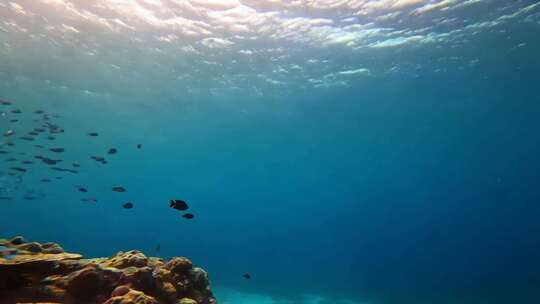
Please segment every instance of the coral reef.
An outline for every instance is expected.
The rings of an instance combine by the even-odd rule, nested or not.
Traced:
[[[57,243],[47,243],[27,242],[21,237],[16,237],[10,240],[0,239],[0,304],[25,303],[107,304],[216,304],[215,300],[209,286],[208,274],[202,269],[194,266],[186,257],[177,257],[167,261],[160,258],[148,257],[138,251],[119,252],[115,256],[107,258],[84,259],[82,255],[65,252]]]

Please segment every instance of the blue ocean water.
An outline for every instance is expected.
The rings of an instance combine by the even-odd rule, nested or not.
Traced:
[[[28,240],[59,242],[66,250],[94,257],[112,255],[121,250],[139,249],[152,256],[186,256],[208,271],[219,303],[412,303],[538,303],[540,299],[540,187],[540,119],[540,100],[537,87],[540,82],[540,2],[480,0],[277,1],[37,0],[33,1],[0,1],[0,98],[13,104],[0,106],[0,131],[15,130],[15,135],[2,137],[0,168],[0,197],[11,198],[0,201],[0,236],[24,235]],[[56,115],[49,121],[66,130],[52,141],[39,134],[33,142],[19,139],[44,123],[37,110]],[[74,161],[81,163],[80,173],[57,172],[34,158],[35,154],[63,160],[59,166],[68,169]],[[185,199],[196,217],[189,221],[168,206],[170,199]],[[66,148],[64,153],[48,152],[34,145]],[[91,160],[90,156],[105,156],[107,165]],[[13,166],[28,169],[9,176]],[[115,185],[128,189],[123,193],[110,191]],[[87,194],[77,191],[77,184],[89,189]],[[121,206],[128,201],[135,205],[128,211]],[[79,201],[89,197],[98,199],[96,203]],[[119,150],[114,156],[106,153],[111,147]],[[253,276],[249,281],[241,277],[246,271]]]

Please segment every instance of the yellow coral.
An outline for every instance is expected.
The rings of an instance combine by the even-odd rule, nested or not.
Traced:
[[[142,292],[134,290],[130,290],[128,293],[122,296],[113,297],[108,300],[102,304],[160,304],[152,297],[147,295]]]
[[[194,300],[190,298],[183,298],[179,300],[174,304],[198,304],[197,301]]]

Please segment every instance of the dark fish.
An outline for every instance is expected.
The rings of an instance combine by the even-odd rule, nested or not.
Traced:
[[[56,164],[60,161],[59,160],[55,160],[44,157],[43,156],[42,160],[45,164],[52,165]]]
[[[19,121],[19,119],[11,119],[10,121],[11,123],[15,123]]]
[[[39,128],[35,128],[34,131],[37,132],[41,133],[45,131],[45,129]]]
[[[195,217],[194,214],[190,213],[187,213],[181,216],[187,219],[193,219]]]
[[[170,207],[177,210],[183,211],[188,209],[189,208],[186,202],[182,200],[170,200]]]
[[[55,179],[60,180],[64,178],[60,176],[56,176],[58,177],[55,177]]]
[[[79,171],[75,170],[68,169],[56,167],[51,167],[52,170],[60,172],[69,172],[75,174],[79,173]]]
[[[89,133],[88,134],[88,135],[94,137],[98,136],[100,135],[96,132],[91,132]]]
[[[15,146],[15,143],[11,142],[7,142],[6,145],[11,146]]]
[[[23,168],[17,167],[11,167],[10,169],[15,171],[22,172],[26,172],[27,170]]]
[[[251,279],[251,275],[248,273],[246,273],[241,276],[244,277],[246,279]]]
[[[9,152],[8,151],[0,150],[0,154],[8,154]]]
[[[60,126],[49,123],[47,123],[46,126],[49,130],[50,133],[54,133],[54,134],[58,133],[62,133],[65,131]]]
[[[85,188],[81,186],[77,186],[75,187],[79,190],[77,191],[83,192],[87,192],[89,191]]]
[[[11,113],[15,114],[19,114],[23,112],[19,109],[14,109],[10,111],[12,112]]]
[[[142,148],[142,144],[137,144],[137,149],[141,149]]]
[[[53,136],[50,136],[46,138],[49,140],[53,140],[57,139]]]
[[[45,158],[43,156],[39,155],[33,157],[36,159],[38,159],[42,160]]]
[[[64,152],[66,150],[63,148],[50,148],[52,149],[48,149],[53,152],[60,153]]]
[[[34,113],[37,114],[42,114],[45,112],[42,110],[35,110]]]
[[[115,186],[117,187],[113,187],[112,190],[112,191],[119,192],[125,192],[126,190],[125,188],[120,186]]]
[[[0,104],[3,105],[11,105],[12,103],[8,101],[4,100],[0,100]]]
[[[34,145],[34,147],[42,149],[45,148],[44,146],[40,145]]]
[[[33,164],[33,162],[28,160],[21,162],[24,164]]]
[[[36,136],[40,134],[39,133],[32,131],[33,132],[29,132],[28,135]]]
[[[129,202],[127,203],[126,203],[122,205],[124,209],[128,209],[128,210],[133,208],[134,204],[133,206],[133,203]]]
[[[40,180],[40,182],[47,183],[48,183],[52,181],[48,178],[44,178]]]
[[[34,141],[34,138],[30,137],[21,137],[19,138],[27,141]]]
[[[0,197],[0,200],[11,200],[14,198],[10,197]]]
[[[15,158],[10,158],[5,161],[10,162],[17,161],[17,159]]]
[[[6,137],[12,136],[15,132],[13,130],[9,130],[3,133],[5,134],[2,134]]]
[[[97,161],[102,163],[103,164],[107,164],[107,162],[104,157],[96,156],[91,156],[90,158]]]
[[[108,154],[116,154],[117,153],[117,149],[113,148],[112,148],[108,150]]]
[[[79,163],[75,161],[75,162],[72,163],[72,166],[75,167],[80,167],[80,164]]]

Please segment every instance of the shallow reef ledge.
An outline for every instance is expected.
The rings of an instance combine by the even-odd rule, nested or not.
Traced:
[[[175,257],[168,261],[160,258],[146,256],[140,251],[119,252],[114,256],[106,258],[85,259],[81,254],[67,253],[56,243],[47,243],[27,242],[21,237],[16,237],[9,240],[0,239],[0,304],[22,303],[111,304],[215,304],[216,300],[211,291],[207,272],[200,268],[194,267],[191,261],[184,257]]]

